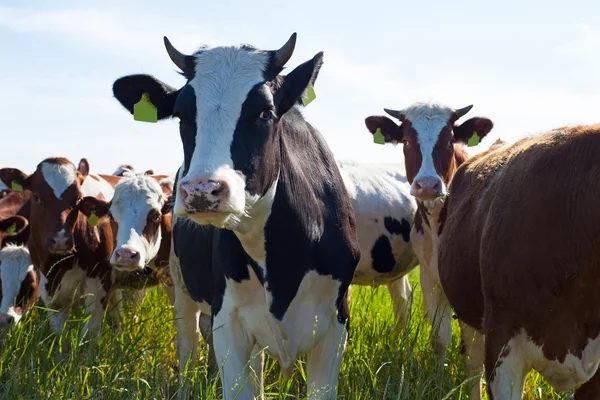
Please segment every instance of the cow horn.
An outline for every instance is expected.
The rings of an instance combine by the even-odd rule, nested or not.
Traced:
[[[174,47],[166,36],[164,38],[164,43],[168,54],[170,58],[173,62],[180,70],[185,72],[186,68],[185,60],[187,56],[179,51]]]
[[[295,48],[297,34],[294,32],[290,37],[286,43],[278,50],[274,51],[274,62],[277,67],[282,67],[288,62],[292,55]]]
[[[404,121],[405,117],[404,113],[403,111],[393,110],[385,108],[384,107],[384,111],[390,115],[400,120],[400,121]]]
[[[454,113],[456,115],[456,119],[459,119],[472,109],[473,105],[470,105],[463,108],[455,110]]]

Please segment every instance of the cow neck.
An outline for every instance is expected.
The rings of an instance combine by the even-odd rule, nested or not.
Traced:
[[[277,188],[279,178],[279,174],[263,197],[256,198],[250,201],[252,207],[247,207],[247,214],[241,218],[241,222],[238,227],[234,232],[240,241],[245,251],[253,260],[264,266],[266,262],[265,231],[266,223],[271,213],[273,202]]]
[[[433,237],[438,237],[441,232],[445,218],[445,199],[436,199],[438,200],[428,201],[417,200],[417,207],[418,205],[417,213],[419,213],[424,223],[430,230]]]

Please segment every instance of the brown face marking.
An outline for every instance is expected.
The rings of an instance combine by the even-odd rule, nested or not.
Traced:
[[[402,124],[403,132],[402,139],[405,143],[403,148],[405,160],[405,165],[408,181],[411,185],[414,179],[421,167],[422,161],[422,156],[417,133],[412,126],[411,122],[407,120]]]
[[[148,213],[146,220],[146,224],[143,230],[142,234],[150,244],[154,236],[158,230],[161,224],[161,215],[159,210],[155,209],[151,209]]]

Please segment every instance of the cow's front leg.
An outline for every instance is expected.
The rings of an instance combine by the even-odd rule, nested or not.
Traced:
[[[336,387],[341,366],[342,358],[345,349],[347,338],[347,331],[346,324],[339,321],[337,315],[333,317],[330,328],[321,341],[316,344],[308,354],[307,361],[307,394],[311,400],[332,400],[336,399]]]
[[[212,334],[216,359],[221,379],[224,400],[249,400],[254,399],[254,377],[249,372],[249,363],[254,343],[250,336],[246,332],[241,321],[233,310],[232,301],[227,299],[227,292],[225,292],[225,300],[221,309],[213,318],[213,330]],[[262,381],[259,386],[262,387]]]
[[[387,284],[387,286],[391,296],[396,320],[395,322],[401,324],[401,326],[407,326],[412,304],[412,290],[407,275]]]
[[[82,336],[87,334],[98,335],[101,329],[102,323],[108,302],[108,292],[110,286],[99,277],[92,278],[88,277],[85,283],[84,299],[86,312],[90,317],[81,330]]]

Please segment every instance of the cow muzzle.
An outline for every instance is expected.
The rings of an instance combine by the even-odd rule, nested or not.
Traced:
[[[15,317],[9,314],[5,313],[1,314],[0,315],[0,330],[7,329],[15,325]]]
[[[445,190],[443,182],[438,178],[424,178],[413,181],[411,188],[411,194],[420,200],[434,200],[441,197],[445,196]]]
[[[111,264],[116,268],[123,271],[134,271],[141,270],[145,267],[141,261],[141,256],[140,252],[135,250],[121,247],[122,248],[116,249],[111,260]]]
[[[62,233],[58,233],[50,237],[48,245],[50,252],[54,254],[63,254],[73,252],[74,242],[72,235]]]

